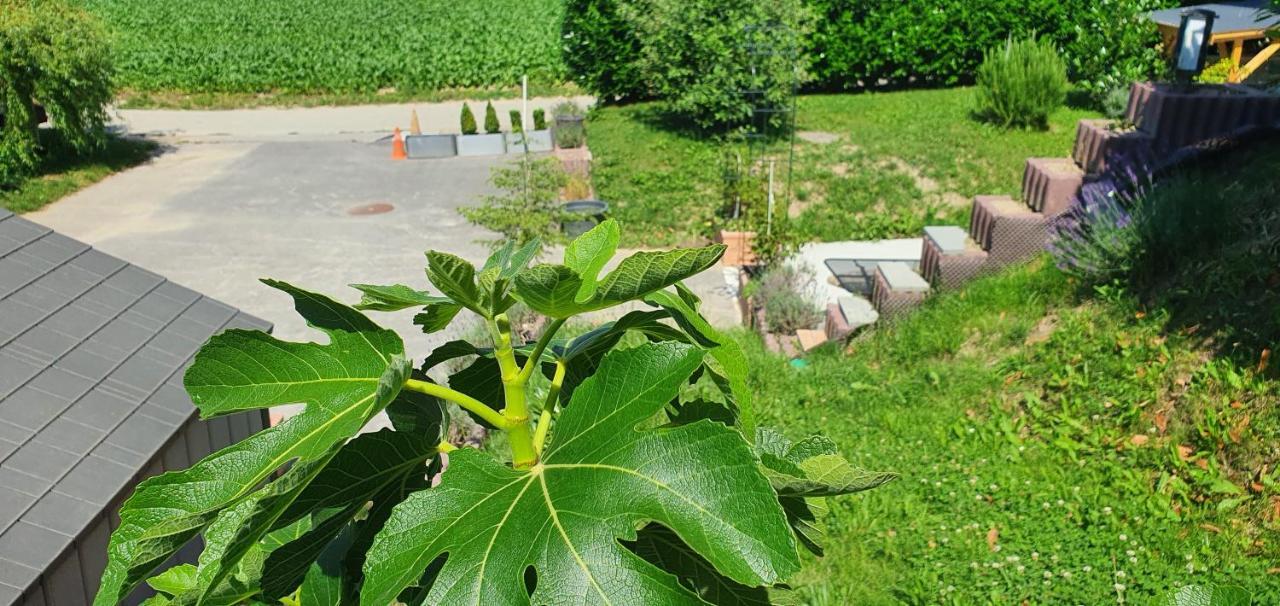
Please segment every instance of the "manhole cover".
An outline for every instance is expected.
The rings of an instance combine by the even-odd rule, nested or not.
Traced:
[[[357,216],[383,214],[394,210],[394,205],[387,203],[372,203],[353,207],[347,210],[348,214]]]

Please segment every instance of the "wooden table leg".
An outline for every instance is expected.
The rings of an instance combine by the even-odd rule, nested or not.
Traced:
[[[1237,71],[1238,78],[1233,81],[1238,82],[1246,79],[1262,65],[1280,50],[1280,40],[1276,40],[1259,52],[1246,64]]]

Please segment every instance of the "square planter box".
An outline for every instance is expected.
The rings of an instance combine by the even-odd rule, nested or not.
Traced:
[[[451,157],[458,154],[454,135],[409,135],[405,139],[407,154],[409,158],[432,158]]]
[[[457,152],[458,156],[472,156],[501,155],[506,153],[505,136],[499,132],[494,134],[460,135],[456,136]]]
[[[540,130],[536,131],[528,131],[524,133],[509,133],[505,134],[507,153],[512,154],[519,154],[525,151],[525,144],[527,140],[528,152],[549,152],[553,148],[551,130]]]

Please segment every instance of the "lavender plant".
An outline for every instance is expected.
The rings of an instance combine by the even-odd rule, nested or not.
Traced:
[[[1067,211],[1055,218],[1050,227],[1051,238],[1049,249],[1061,269],[1089,283],[1106,283],[1130,274],[1137,259],[1144,255],[1145,238],[1137,223],[1142,221],[1146,208],[1145,201],[1153,189],[1151,162],[1145,152],[1111,157],[1108,171],[1101,179],[1084,185]]]
[[[405,285],[352,285],[364,295],[354,307],[276,280],[264,282],[292,296],[297,310],[328,342],[287,342],[258,331],[231,330],[211,338],[185,375],[185,385],[204,417],[291,403],[305,403],[303,412],[182,470],[145,480],[121,509],[95,605],[118,604],[145,580],[159,592],[150,604],[228,605],[280,602],[294,606],[393,604],[767,604],[773,587],[800,569],[799,547],[822,553],[813,499],[875,488],[894,476],[854,468],[821,436],[791,442],[778,431],[754,425],[745,356],[736,343],[713,329],[698,311],[699,299],[679,282],[714,265],[723,253],[723,246],[633,254],[602,276],[620,241],[619,226],[607,220],[568,245],[562,263],[528,266],[540,246],[506,244],[480,268],[448,253],[428,251],[426,273],[438,295]],[[464,312],[480,317],[492,339],[487,348],[456,340],[437,348],[414,366],[401,338],[361,312],[421,309],[414,321],[428,333],[443,330]],[[505,437],[511,459],[444,442],[448,402]],[[651,305],[570,340],[556,336],[567,319],[639,299]],[[546,330],[532,343],[519,342],[507,314],[518,301],[549,319]],[[199,561],[151,574],[196,535],[205,541]],[[475,360],[440,383],[426,372],[464,356]],[[385,410],[394,428],[360,434],[367,421]],[[622,347],[627,332],[644,336],[644,345]]]

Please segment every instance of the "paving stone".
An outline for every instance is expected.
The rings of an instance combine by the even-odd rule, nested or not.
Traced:
[[[6,486],[0,486],[0,532],[17,521],[26,510],[37,501],[37,497],[21,492],[14,488]]]
[[[58,418],[42,429],[35,439],[39,442],[79,456],[85,456],[107,434],[104,430],[75,422],[64,418]]]
[[[50,485],[74,466],[78,459],[75,455],[54,448],[41,443],[32,441],[25,444],[4,461],[3,466],[44,480]]]
[[[41,364],[51,364],[57,359],[71,350],[79,342],[76,338],[60,333],[42,324],[33,327],[9,342],[8,351],[21,354]]]
[[[87,392],[93,387],[93,382],[85,378],[55,367],[45,369],[31,381],[30,386],[54,395],[63,399],[69,403],[74,401]]]
[[[34,326],[46,314],[38,308],[10,299],[0,301],[0,346]]]
[[[208,298],[203,298],[190,306],[181,316],[190,319],[204,325],[208,328],[216,330],[221,328],[225,323],[235,315],[236,310],[226,305]]]
[[[134,266],[129,266],[112,275],[104,283],[128,293],[142,295],[150,291],[165,280],[163,278],[153,273]]]
[[[85,270],[68,265],[63,265],[41,276],[35,283],[39,285],[54,291],[68,298],[64,303],[83,294],[97,284],[100,280],[95,275]]]
[[[78,341],[86,338],[107,324],[111,318],[103,315],[87,311],[81,307],[69,306],[63,308],[44,320],[41,326],[74,338]]]
[[[86,348],[82,344],[65,355],[55,363],[56,367],[81,376],[94,381],[99,381],[106,377],[117,365],[116,361],[93,353]]]
[[[24,358],[0,350],[0,400],[4,399],[7,395],[26,383],[41,371],[40,365]]]
[[[38,578],[41,571],[12,561],[5,558],[0,558],[0,584],[11,588],[20,589],[24,587],[34,579]]]
[[[162,445],[166,443],[173,434],[173,427],[165,423],[148,416],[134,412],[124,423],[115,428],[105,442],[148,457],[157,453]]]
[[[99,284],[76,301],[80,303],[87,303],[96,305],[108,311],[108,315],[115,316],[124,310],[141,296],[129,293],[105,284]]]

